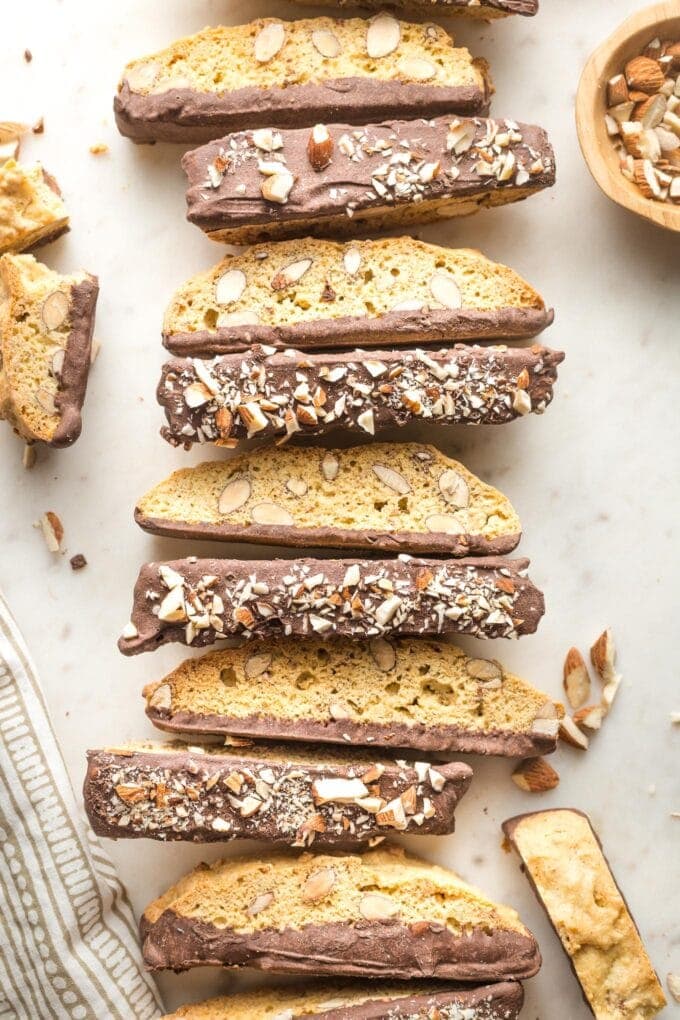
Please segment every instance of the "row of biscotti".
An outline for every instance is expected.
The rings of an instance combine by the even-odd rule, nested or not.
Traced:
[[[12,156],[5,160],[0,152],[0,414],[28,444],[42,442],[57,447],[68,446],[78,438],[81,430],[81,413],[90,367],[98,282],[96,277],[82,270],[63,276],[36,261],[32,255],[19,254],[56,239],[69,229],[69,218],[56,181],[38,164],[29,168],[16,162],[21,125],[4,124],[0,137],[14,135]]]
[[[391,847],[357,856],[327,855],[322,857],[269,855],[261,859],[236,859],[197,868],[146,908],[140,924],[145,959],[152,970],[182,970],[199,965],[244,966],[298,973],[428,980],[430,985],[364,985],[273,989],[185,1006],[172,1016],[208,1020],[299,1020],[306,1015],[332,1020],[433,1020],[516,1020],[524,1000],[517,980],[532,976],[540,965],[539,947],[512,909],[493,903],[454,874]],[[595,1018],[654,1017],[667,1002],[630,913],[587,817],[574,810],[559,808],[511,818],[503,826],[569,958]],[[451,980],[467,982],[462,987],[445,984]]]

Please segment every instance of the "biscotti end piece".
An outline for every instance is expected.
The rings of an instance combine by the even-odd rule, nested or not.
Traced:
[[[513,909],[495,904],[453,873],[393,847],[384,847],[358,855],[269,854],[261,857],[226,860],[198,867],[145,909],[140,925],[144,959],[151,970],[182,970],[201,965],[246,966],[283,972],[396,979],[433,978],[474,983],[530,977],[540,969],[540,956],[536,942]]]
[[[199,648],[234,636],[249,639],[308,636],[370,638],[380,636],[423,636],[462,632],[484,638],[515,638],[535,631],[544,612],[543,595],[526,576],[527,560],[510,561],[498,558],[443,560],[415,559],[402,555],[390,560],[317,560],[313,559],[254,561],[192,558],[142,566],[135,588],[132,615],[119,640],[119,649],[127,656],[154,649],[172,641]]]
[[[545,132],[540,127],[510,121],[460,117],[448,115],[426,120],[388,119],[361,127],[351,122],[277,131],[275,150],[263,149],[264,141],[259,132],[244,131],[216,140],[186,154],[181,162],[187,175],[187,218],[216,241],[246,243],[311,235],[338,238],[474,213],[482,208],[521,200],[555,184],[555,157]],[[320,137],[329,161],[319,161],[316,145]]]
[[[212,746],[146,742],[88,752],[88,767],[83,792],[86,811],[96,834],[111,838],[149,838],[165,841],[190,841],[200,843],[251,838],[289,847],[348,848],[377,843],[397,830],[414,835],[450,834],[454,829],[454,810],[469,786],[473,772],[466,764],[384,760],[369,753],[347,749],[309,749],[275,744],[233,750]]]
[[[503,824],[504,833],[518,853],[531,883],[565,949],[587,1001],[597,1020],[646,1020],[655,1016],[666,1004],[666,999],[635,924],[603,853],[598,839],[587,816],[575,809],[553,809],[514,817]]]
[[[56,181],[39,164],[29,167],[19,164],[12,158],[0,164],[0,255],[9,252],[19,253],[52,241],[69,229],[69,218]]]
[[[491,21],[511,15],[532,16],[538,13],[539,0],[391,0],[390,6],[401,11],[432,14],[440,17],[458,15],[463,15],[478,20]],[[359,7],[366,9],[382,9],[385,5],[383,0],[339,0],[338,5],[341,9]],[[304,6],[313,4],[314,0],[295,0]]]
[[[204,357],[249,349],[254,342],[276,347],[297,346],[308,348],[422,344],[460,340],[523,339],[535,336],[552,322],[552,313],[536,290],[509,267],[493,262],[478,251],[447,249],[407,237],[341,243],[311,238],[257,245],[240,252],[228,254],[216,266],[190,279],[176,292],[164,319],[163,338],[165,346],[176,354]]]
[[[4,255],[0,259],[0,418],[5,418],[28,443],[39,441],[59,448],[74,443],[81,431],[81,412],[86,390],[91,358],[91,347],[98,288],[97,278],[83,271],[65,276],[52,271],[29,255]]]
[[[266,447],[227,461],[221,460],[181,469],[141,498],[135,510],[135,519],[142,528],[155,534],[290,546],[365,549],[419,554],[472,555],[502,555],[515,549],[521,537],[521,523],[508,499],[497,490],[479,480],[461,464],[443,455],[433,445],[413,444],[378,444],[338,450],[316,448],[313,455],[306,449]],[[310,394],[309,412],[315,408]]]
[[[144,688],[147,715],[155,726],[169,731],[191,733],[200,740],[209,734],[238,739],[259,738],[407,749],[426,754],[476,753],[525,758],[554,752],[563,707],[494,660],[472,657],[455,645],[421,639],[392,641],[376,638],[364,643],[344,639],[326,643],[318,639],[292,642],[272,641],[221,650],[187,660],[162,679]]]
[[[340,429],[364,436],[416,422],[453,425],[501,425],[531,414],[542,414],[550,404],[562,353],[539,346],[510,348],[460,345],[444,350],[376,350],[306,354],[300,351],[256,347],[245,354],[226,355],[213,360],[175,359],[165,364],[156,394],[169,422],[161,434],[171,445],[189,447],[195,443],[209,443],[233,449],[249,438],[287,441],[298,436],[322,436]]]
[[[466,987],[443,983],[412,982],[407,985],[378,983],[340,985],[314,980],[312,988],[288,986],[282,988],[270,987],[183,1006],[164,1020],[299,1020],[303,1017],[315,1017],[323,1020],[444,1020],[517,1020],[523,1004],[523,988],[518,982],[503,982],[477,987]]]
[[[335,119],[354,118],[356,124],[397,114],[428,117],[445,111],[479,115],[487,112],[491,87],[486,64],[473,59],[465,48],[455,48],[453,39],[441,26],[404,23],[383,11],[370,20],[323,17],[289,22],[267,17],[242,26],[208,28],[159,52],[127,64],[114,105],[118,129],[136,142],[173,141],[191,143],[208,141],[231,131],[290,126],[312,126],[332,114]]]

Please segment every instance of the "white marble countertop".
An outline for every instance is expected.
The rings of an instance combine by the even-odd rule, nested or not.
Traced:
[[[557,150],[558,185],[528,202],[421,230],[422,238],[480,249],[520,270],[556,308],[556,320],[545,341],[568,352],[549,413],[501,429],[404,431],[399,438],[428,437],[510,495],[523,519],[525,536],[519,552],[532,558],[532,577],[546,592],[547,614],[536,637],[482,646],[555,696],[560,696],[562,660],[570,644],[586,649],[605,625],[613,626],[625,681],[615,707],[586,755],[566,748],[553,757],[562,783],[544,797],[522,794],[511,781],[508,761],[474,761],[475,783],[459,809],[455,836],[408,840],[412,849],[454,868],[488,893],[515,906],[539,938],[545,967],[527,986],[526,1018],[581,1020],[589,1015],[557,941],[513,859],[501,851],[500,821],[520,811],[551,805],[574,805],[590,813],[661,976],[680,969],[678,862],[680,837],[678,771],[680,728],[670,726],[670,712],[680,708],[674,637],[677,628],[679,391],[680,241],[615,207],[596,190],[579,155],[572,107],[580,70],[589,52],[640,4],[635,0],[604,0],[596,4],[543,0],[541,15],[488,26],[454,25],[458,37],[490,60],[497,88],[493,111],[547,127]],[[33,651],[74,785],[82,784],[86,748],[153,734],[141,707],[140,688],[182,659],[178,648],[125,660],[114,643],[129,614],[132,586],[142,560],[220,550],[213,545],[154,540],[137,529],[131,517],[135,498],[188,457],[160,440],[161,415],[153,397],[163,352],[159,337],[162,312],[176,284],[219,258],[219,248],[185,222],[179,147],[137,148],[118,136],[110,110],[115,84],[125,61],[221,19],[239,24],[261,13],[293,17],[301,10],[284,2],[207,0],[119,0],[112,4],[70,0],[40,0],[11,6],[4,14],[0,54],[2,119],[45,119],[45,133],[29,140],[23,156],[42,160],[62,184],[72,215],[72,233],[41,252],[45,261],[63,271],[82,265],[101,276],[97,335],[103,347],[91,379],[81,438],[72,450],[41,454],[33,471],[22,469],[21,445],[4,425],[0,432],[0,583]],[[192,863],[218,855],[218,850],[124,841],[108,845],[138,911]],[[209,971],[160,979],[168,1007],[234,985],[234,976]],[[56,510],[65,525],[67,556],[52,556],[32,524],[46,509]],[[88,568],[74,574],[67,558],[82,551]],[[93,157],[88,146],[102,141],[109,154]]]

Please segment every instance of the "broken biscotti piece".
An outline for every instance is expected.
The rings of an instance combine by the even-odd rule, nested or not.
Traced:
[[[543,129],[509,120],[465,119],[447,115],[428,120],[386,120],[363,127],[339,123],[278,131],[244,131],[213,141],[185,155],[182,164],[188,177],[187,218],[215,240],[242,243],[312,235],[336,238],[474,213],[480,208],[518,201],[555,184],[555,164],[552,148]]]
[[[418,422],[445,425],[504,424],[532,413],[541,414],[552,401],[558,366],[565,355],[540,346],[520,348],[457,345],[440,351],[410,350],[305,354],[299,351],[256,347],[244,354],[227,355],[213,360],[173,359],[164,365],[156,396],[169,422],[160,434],[173,445],[189,447],[194,443],[209,443],[234,449],[247,438],[287,440],[295,436],[322,436],[339,429],[372,436],[386,429]]]
[[[403,555],[391,560],[317,560],[313,559],[256,561],[190,558],[163,563],[149,563],[142,567],[135,587],[132,616],[119,641],[120,651],[129,655],[152,650],[170,641],[200,647],[234,636],[252,638],[312,636],[370,638],[382,635],[421,636],[445,633],[465,633],[484,638],[515,638],[535,631],[544,612],[543,595],[526,576],[528,561],[491,558],[448,560],[413,559]]]
[[[206,842],[249,838],[296,847],[349,847],[380,840],[395,830],[417,835],[447,834],[453,831],[455,807],[470,785],[472,770],[463,763],[429,764],[425,762],[386,761],[366,753],[332,749],[308,751],[271,744],[259,748],[229,749],[211,746],[197,747],[179,743],[145,743],[88,752],[88,767],[84,788],[84,802],[94,832],[112,838],[145,838]]]
[[[22,252],[53,241],[69,229],[69,218],[56,180],[39,164],[26,168],[11,158],[4,162],[0,162],[0,255],[9,252]]]
[[[314,1018],[321,1020],[438,1020],[517,1020],[523,1004],[523,990],[519,982],[500,982],[489,985],[468,987],[442,983],[411,982],[407,985],[375,983],[338,985],[315,980],[310,987],[267,988],[220,997],[181,1007],[164,1020],[291,1020]]]
[[[215,267],[190,279],[176,293],[165,316],[163,338],[165,346],[177,354],[203,357],[248,349],[255,342],[277,347],[343,347],[400,344],[450,343],[456,340],[523,339],[535,336],[551,323],[554,315],[537,292],[514,271],[473,250],[451,250],[406,237],[341,243],[311,238],[257,245],[225,256]]]
[[[301,974],[385,977],[392,979],[431,978],[480,982],[531,977],[539,970],[541,960],[536,941],[512,909],[494,903],[454,874],[392,846],[356,855],[269,854],[261,857],[226,860],[198,867],[145,909],[140,925],[144,959],[150,970],[183,970],[200,965],[243,966]]]
[[[512,15],[533,16],[538,12],[539,0],[391,0],[390,6],[402,10],[427,14],[443,17],[460,14],[488,21]],[[338,4],[339,8],[350,7],[359,7],[371,9],[381,9],[385,6],[383,0],[339,0]],[[302,5],[312,4],[314,0],[295,0]]]
[[[310,126],[329,117],[341,120],[348,118],[359,124],[396,115],[429,117],[442,112],[468,114],[487,113],[491,87],[485,62],[474,60],[466,48],[455,49],[453,39],[441,26],[401,23],[390,14],[382,13],[370,20],[319,18],[286,22],[276,19],[259,19],[243,26],[208,28],[196,35],[176,42],[165,50],[127,65],[113,106],[120,131],[137,142],[172,141],[192,143],[209,141],[230,131],[289,126]]]
[[[583,990],[584,996],[597,1020],[640,1020],[654,1017],[667,1004],[663,992],[626,903],[616,883],[588,817],[575,809],[553,809],[514,817],[503,824],[505,835],[518,852],[528,877],[561,941]]]
[[[58,274],[35,260],[32,255],[5,255],[0,258],[0,418],[5,418],[28,443],[39,441],[59,448],[74,443],[81,431],[81,412],[86,390],[91,358],[91,347],[98,288],[97,278],[83,271],[66,276]]]
[[[271,641],[218,651],[185,661],[166,677],[145,687],[146,711],[152,723],[163,730],[188,733],[200,739],[208,735],[404,748],[428,754],[474,753],[526,758],[554,752],[562,707],[494,660],[473,658],[454,645],[420,639],[391,641],[378,637],[363,643],[344,638],[327,643],[317,638],[293,641]]]
[[[210,462],[178,470],[139,500],[134,515],[139,526],[154,534],[289,546],[361,549],[456,556],[477,555],[502,555],[515,549],[521,537],[521,524],[511,504],[499,491],[483,483],[459,463],[443,455],[433,445],[388,443],[337,450],[290,448],[262,448],[232,459]]]

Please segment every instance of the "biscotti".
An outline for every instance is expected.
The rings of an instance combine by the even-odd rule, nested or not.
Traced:
[[[523,1004],[523,988],[518,982],[503,982],[477,987],[467,987],[438,983],[411,982],[407,985],[375,983],[338,985],[315,980],[312,989],[303,987],[268,988],[220,997],[181,1007],[164,1020],[302,1020],[313,1017],[323,1020],[517,1020]]]
[[[246,350],[255,342],[271,346],[340,347],[438,343],[458,340],[523,339],[534,336],[549,325],[554,317],[539,294],[514,271],[472,250],[451,250],[406,237],[341,243],[311,238],[255,246],[224,257],[215,267],[190,279],[176,293],[164,318],[163,344],[177,354],[202,357]]]
[[[508,498],[470,473],[463,465],[443,455],[433,445],[387,443],[336,450],[315,448],[313,456],[308,449],[262,448],[229,460],[214,461],[179,470],[142,497],[135,508],[135,519],[142,528],[155,534],[298,547],[344,548],[455,556],[507,554],[518,545],[522,526]]]
[[[40,164],[28,167],[21,165],[11,158],[0,164],[0,255],[9,252],[19,253],[53,241],[69,229],[69,218],[56,181]]]
[[[538,12],[539,0],[390,0],[389,6],[401,10],[429,14],[441,17],[458,14],[489,21],[512,15],[533,16]],[[386,6],[381,0],[338,0],[338,7],[359,7],[371,9],[381,9]],[[312,4],[314,0],[295,0],[302,5]]]
[[[18,434],[30,443],[38,441],[57,447],[69,446],[78,438],[81,430],[81,411],[85,395],[91,359],[91,347],[98,288],[97,278],[83,271],[64,276],[52,271],[29,255],[5,255],[0,258],[0,418],[6,419]]]
[[[280,352],[257,346],[244,355],[227,355],[213,360],[173,359],[164,365],[156,395],[168,422],[161,435],[174,446],[207,443],[234,448],[247,438],[287,440],[295,436],[321,436],[341,430],[372,436],[387,429],[419,422],[442,425],[505,424],[531,413],[542,414],[552,400],[557,368],[565,355],[540,346],[517,348],[457,345],[440,351],[410,350],[306,354],[292,350]]]
[[[173,641],[199,648],[235,635],[247,638],[320,636],[333,637],[419,636],[448,633],[465,633],[484,638],[515,638],[535,631],[544,612],[543,595],[526,576],[528,561],[487,558],[440,561],[401,556],[390,560],[318,560],[312,559],[257,561],[192,558],[142,566],[135,586],[132,615],[119,640],[119,650],[128,655],[149,651]]]
[[[507,120],[462,119],[449,115],[427,120],[389,119],[362,127],[350,122],[278,131],[243,131],[209,143],[185,155],[182,162],[187,178],[187,218],[217,241],[244,243],[311,235],[336,238],[474,213],[481,208],[522,200],[554,184],[555,178],[554,154],[543,129]]]
[[[199,866],[146,908],[140,923],[144,959],[151,970],[182,970],[201,965],[242,966],[284,972],[396,979],[427,978],[481,982],[534,976],[541,964],[536,941],[511,908],[495,904],[454,874],[394,847],[369,851],[362,855],[269,854],[258,858],[239,858]]]
[[[503,828],[506,836],[519,854],[525,871],[569,958],[586,1000],[597,1020],[649,1020],[666,1006],[666,999],[625,901],[616,883],[588,817],[575,809],[552,809],[519,816],[505,821]]]
[[[488,110],[491,87],[485,62],[473,60],[467,49],[455,49],[453,39],[441,26],[403,23],[384,11],[371,19],[335,19],[324,17],[288,22],[265,17],[243,26],[208,28],[157,53],[127,65],[113,106],[120,131],[137,142],[172,141],[192,143],[209,141],[228,132],[287,126],[311,126],[322,120],[351,118],[357,125],[399,114],[428,117],[441,113],[479,114]]]
[[[144,687],[146,713],[158,728],[199,737],[256,738],[401,748],[426,754],[472,753],[527,758],[554,752],[563,707],[494,660],[474,658],[455,645],[419,639],[391,641],[376,637],[365,643],[342,639],[328,643],[316,638],[293,642],[271,641],[216,651],[183,662],[167,676]]]
[[[471,783],[472,770],[462,762],[431,765],[426,762],[387,761],[364,752],[288,748],[275,745],[233,751],[208,746],[199,747],[178,743],[145,743],[88,752],[88,767],[84,787],[84,803],[93,829],[98,835],[115,838],[146,838],[200,842],[254,839],[295,847],[348,847],[377,842],[395,830],[415,835],[447,834],[454,830],[454,810]]]

